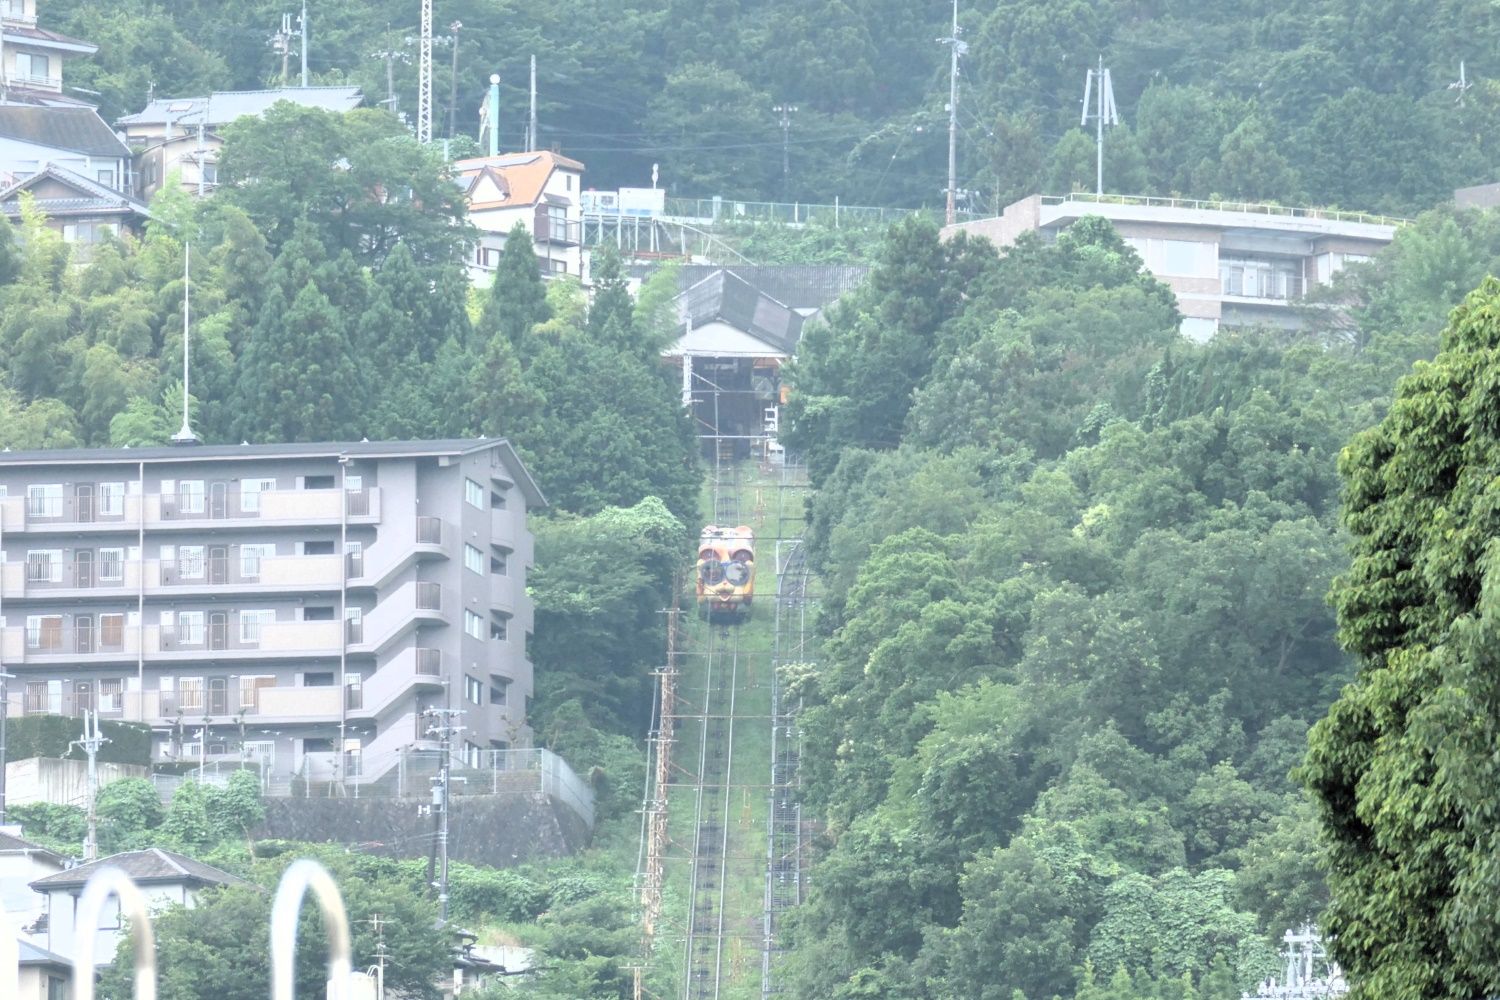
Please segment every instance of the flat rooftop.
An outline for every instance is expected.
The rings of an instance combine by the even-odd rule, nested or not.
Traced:
[[[1102,216],[1113,221],[1147,222],[1174,225],[1210,226],[1227,230],[1259,230],[1322,236],[1335,235],[1389,242],[1399,228],[1410,223],[1408,219],[1344,210],[1242,202],[1140,196],[1102,195],[1077,193],[1063,196],[1040,195],[1040,222],[1042,229],[1057,224],[1068,224],[1086,215]]]

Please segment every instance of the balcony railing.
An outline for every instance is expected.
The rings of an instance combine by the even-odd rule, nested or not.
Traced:
[[[274,585],[315,587],[319,585],[335,586],[340,582],[338,557],[334,555],[272,556],[242,556],[231,556],[168,560],[161,562],[160,582],[163,587],[185,586]]]
[[[1221,270],[1221,289],[1223,295],[1280,302],[1288,302],[1301,298],[1306,290],[1304,278],[1299,274],[1282,271],[1244,270],[1234,268]]]
[[[422,676],[441,676],[442,653],[440,649],[420,647],[415,650],[416,655],[415,662],[415,673]]]
[[[416,540],[418,544],[442,545],[442,519],[434,516],[418,516],[416,520]]]
[[[1249,215],[1276,216],[1400,227],[1410,224],[1411,219],[1327,208],[1276,205],[1276,204],[1133,195],[1099,194],[1088,192],[1076,192],[1063,196],[1043,195],[1040,202],[1045,205],[1059,205],[1071,202],[1083,202],[1097,204],[1229,212]]]
[[[415,607],[420,610],[440,611],[442,607],[441,598],[441,585],[435,582],[418,581],[416,585],[415,598]]]
[[[237,620],[228,620],[221,622],[210,622],[200,627],[163,627],[160,632],[160,652],[175,652],[205,650],[216,651],[258,650],[272,652],[305,653],[331,653],[340,650],[338,623],[333,621],[246,622]]]
[[[341,517],[340,504],[344,507],[343,514],[352,517],[367,517],[378,513],[378,488],[344,491],[333,489],[243,491],[238,489],[220,488],[215,484],[205,491],[167,493],[147,498],[156,503],[161,521],[241,520],[278,521],[337,520]]]
[[[117,625],[55,625],[45,621],[40,625],[6,629],[4,646],[7,660],[19,655],[24,661],[40,657],[61,656],[102,656],[137,653],[139,641],[139,629],[133,626]]]

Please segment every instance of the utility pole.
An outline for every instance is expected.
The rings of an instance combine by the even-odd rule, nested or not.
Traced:
[[[285,86],[288,79],[291,48],[291,39],[293,35],[291,24],[291,14],[283,13],[280,30],[273,37],[273,50],[281,56],[281,62],[280,85]]]
[[[80,747],[88,757],[87,831],[84,849],[84,861],[91,861],[97,859],[97,824],[96,803],[98,786],[97,755],[103,744],[111,741],[101,735],[96,712],[84,711],[84,732],[81,739],[70,743],[70,747]]]
[[[439,811],[440,823],[438,842],[440,863],[439,880],[439,895],[440,919],[446,924],[449,914],[449,804],[450,800],[452,739],[466,727],[454,725],[454,720],[462,714],[462,710],[446,708],[424,710],[423,716],[437,720],[427,731],[438,738],[441,752],[439,776],[434,780],[433,799],[433,809]]]
[[[783,174],[782,193],[785,198],[789,189],[789,134],[793,115],[799,110],[797,106],[788,104],[784,105],[778,104],[771,109],[780,116],[780,125],[783,132]]]
[[[489,79],[490,88],[486,114],[488,133],[488,143],[489,155],[494,158],[499,152],[498,122],[499,114],[499,92],[500,76],[492,73]]]
[[[301,15],[299,20],[301,51],[301,88],[308,88],[308,35],[309,27],[308,22],[307,1],[303,0]]]
[[[6,729],[8,714],[8,681],[16,678],[13,674],[0,672],[0,826],[4,825],[5,821],[6,791],[6,769],[7,765],[6,746]]]
[[[1096,196],[1102,196],[1104,129],[1106,125],[1114,126],[1120,124],[1114,98],[1110,71],[1103,65],[1102,52],[1099,57],[1098,68],[1087,71],[1081,123],[1084,127],[1091,116],[1096,121]],[[1088,108],[1091,92],[1095,96],[1096,108],[1092,116]]]
[[[949,120],[948,165],[948,175],[945,222],[951,226],[956,220],[957,154],[957,115],[959,62],[968,49],[967,43],[959,39],[958,12],[958,0],[954,0],[953,7],[951,36],[939,41],[950,46],[950,96],[948,104]]]
[[[456,135],[457,98],[458,90],[458,61],[460,32],[463,26],[460,21],[455,20],[449,27],[452,34],[452,58],[448,139],[453,139]]]
[[[173,445],[190,445],[198,443],[190,424],[190,242],[184,242],[184,251],[183,348],[183,398],[182,402],[183,422],[179,432],[171,438]]]
[[[536,57],[533,53],[530,58],[530,95],[527,152],[535,151],[539,145],[537,100]]]
[[[384,938],[384,930],[385,922],[378,913],[373,915],[369,922],[377,937],[376,950],[376,1000],[385,1000],[385,971],[388,958],[388,953]]]
[[[419,143],[428,144],[432,139],[432,29],[433,7],[432,0],[422,0],[419,49],[419,83],[416,136]]]

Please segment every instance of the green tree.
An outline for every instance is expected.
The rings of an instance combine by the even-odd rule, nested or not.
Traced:
[[[518,221],[507,235],[504,249],[485,300],[477,331],[485,343],[497,335],[504,337],[523,358],[529,358],[532,348],[526,341],[534,327],[547,321],[552,315],[530,232]]]

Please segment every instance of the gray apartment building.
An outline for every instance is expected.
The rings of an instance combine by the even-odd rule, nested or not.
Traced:
[[[1108,218],[1124,241],[1138,251],[1147,270],[1168,285],[1177,297],[1185,337],[1205,341],[1222,327],[1267,327],[1293,330],[1301,328],[1304,316],[1296,307],[1310,290],[1329,283],[1345,265],[1364,261],[1390,243],[1405,220],[1345,211],[1233,202],[1077,193],[1064,196],[1033,195],[1007,206],[1000,216],[957,224],[944,230],[985,237],[1000,247],[1010,246],[1024,233],[1034,231],[1049,239],[1087,215]]]
[[[506,440],[467,440],[64,450],[0,454],[0,672],[9,673],[7,704],[11,715],[97,713],[101,717],[150,724],[155,761],[245,760],[280,778],[354,782],[378,780],[405,749],[434,747],[423,711],[441,706],[464,710],[456,752],[472,766],[485,750],[527,746],[532,672],[526,649],[534,615],[525,582],[533,553],[526,512],[545,501]]]

